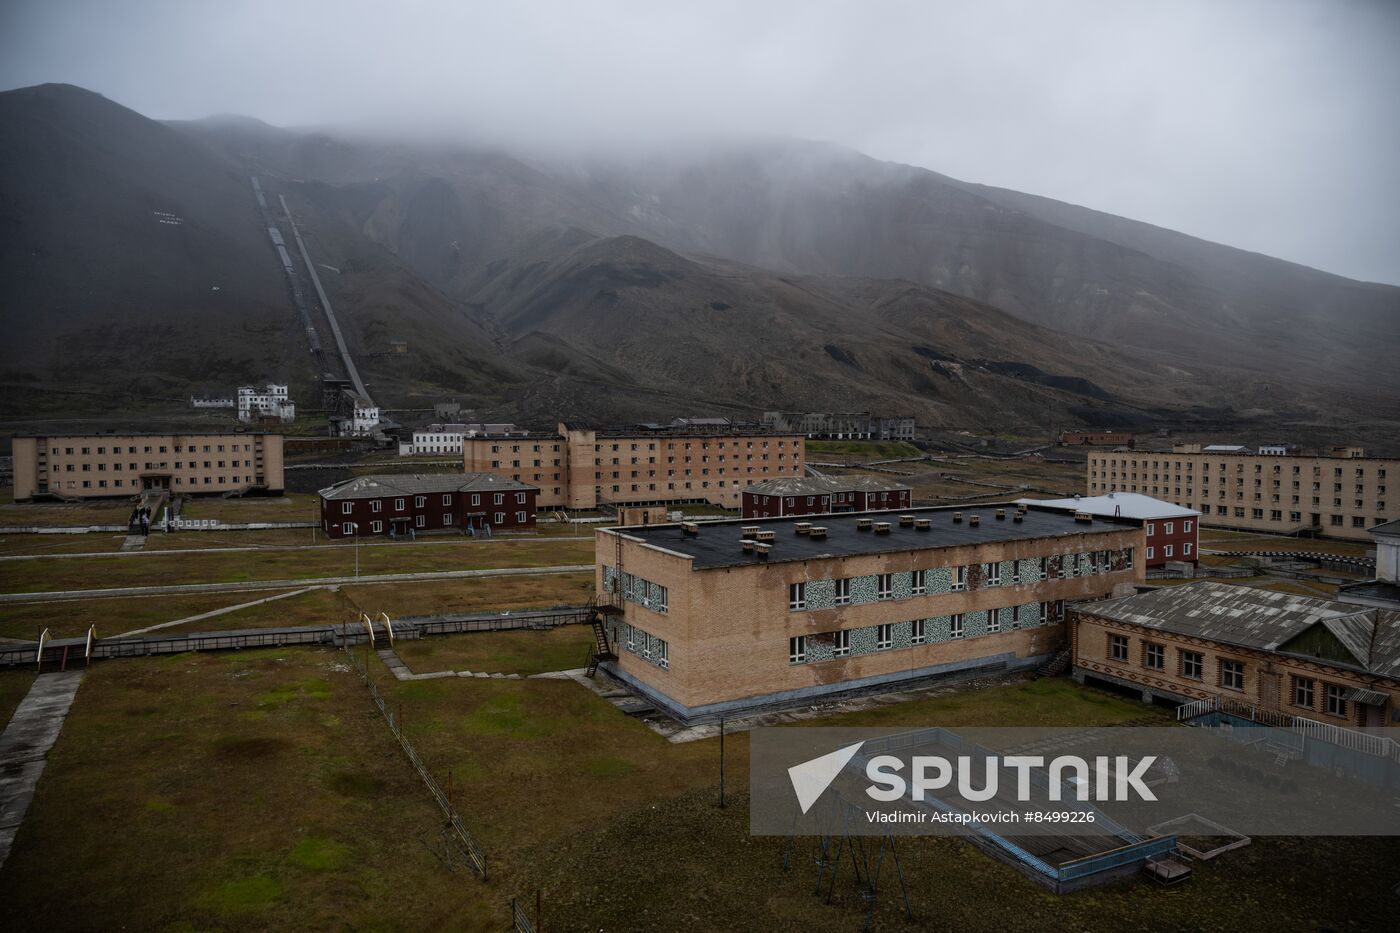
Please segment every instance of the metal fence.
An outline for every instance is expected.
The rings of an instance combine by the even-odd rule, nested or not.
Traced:
[[[518,898],[512,898],[510,903],[512,919],[512,928],[515,933],[539,933],[542,924],[536,922],[538,918],[539,903],[537,895],[536,906],[536,918],[532,919]]]
[[[367,687],[374,702],[406,756],[428,788],[447,820],[447,831],[465,859],[483,879],[487,880],[487,865],[484,851],[465,828],[451,800],[423,762],[373,681],[366,667],[347,645],[344,649],[353,667]]]

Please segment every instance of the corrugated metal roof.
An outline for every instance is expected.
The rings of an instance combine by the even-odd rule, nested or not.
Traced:
[[[414,495],[471,491],[522,491],[537,488],[509,478],[487,473],[468,473],[464,474],[378,474],[355,477],[318,491],[323,499],[343,500],[389,496]]]
[[[1181,586],[1162,587],[1134,596],[1094,603],[1083,610],[1094,616],[1243,647],[1274,651],[1314,625],[1322,624],[1356,659],[1356,667],[1387,677],[1400,677],[1400,612],[1376,609],[1358,609],[1356,605],[1245,586],[1236,586],[1205,581]]]
[[[1019,499],[1020,503],[1067,510],[1083,511],[1093,515],[1110,516],[1118,515],[1122,517],[1138,519],[1156,519],[1180,517],[1189,518],[1201,514],[1193,510],[1162,500],[1136,493],[1115,492],[1099,496],[1041,500],[1025,498]]]
[[[757,483],[745,488],[743,492],[763,495],[794,496],[819,495],[857,491],[871,492],[894,491],[908,491],[910,487],[896,481],[868,475],[851,476],[811,477],[792,477],[776,478]]]

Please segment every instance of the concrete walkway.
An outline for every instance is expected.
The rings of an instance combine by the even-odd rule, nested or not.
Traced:
[[[113,637],[119,638],[130,637],[206,619],[267,603],[304,594],[318,588],[307,587],[229,606],[151,626],[121,633]]]
[[[193,594],[355,585],[511,576],[540,575],[593,572],[596,567],[591,564],[516,568],[498,568],[474,570],[387,574],[219,583],[129,587],[0,594],[0,603],[19,603],[161,595]]]
[[[56,740],[83,676],[83,671],[40,674],[17,709],[0,739],[0,867],[6,861],[19,827],[33,797],[37,783],[44,769],[46,756]]]

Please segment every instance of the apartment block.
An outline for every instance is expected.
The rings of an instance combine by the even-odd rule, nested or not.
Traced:
[[[1241,586],[1199,582],[1073,608],[1069,612],[1075,680],[1101,682],[1140,691],[1144,700],[1186,701],[1225,697],[1250,706],[1350,728],[1394,725],[1400,721],[1400,612],[1365,608],[1345,603]]]
[[[770,478],[802,476],[805,466],[805,439],[800,435],[767,433],[761,429],[742,427],[643,427],[631,430],[601,430],[575,423],[560,423],[557,433],[510,437],[463,437],[464,470],[506,476],[539,488],[538,504],[544,508],[594,509],[604,505],[660,505],[702,501],[726,508],[738,508],[743,488]]]
[[[1133,493],[1110,493],[1101,496],[1067,498],[1054,500],[1018,499],[1019,504],[1033,504],[1041,508],[1052,508],[1067,512],[1085,512],[1098,516],[1112,516],[1140,521],[1145,531],[1144,565],[1148,568],[1163,567],[1169,562],[1199,563],[1199,515],[1196,511],[1144,495]]]
[[[1143,528],[1123,521],[1006,505],[821,516],[820,521],[745,520],[600,529],[596,533],[596,586],[608,608],[603,625],[615,658],[603,667],[671,715],[688,722],[735,712],[805,702],[853,690],[1035,666],[1055,654],[1064,643],[1064,604],[1129,592],[1142,579]]]
[[[15,500],[21,501],[40,496],[67,498],[125,497],[163,488],[173,495],[244,493],[258,491],[280,493],[283,489],[283,436],[259,433],[141,434],[22,436],[13,438]]]
[[[1313,455],[1261,453],[1241,447],[1207,447],[1180,444],[1171,451],[1116,451],[1091,454],[1087,461],[1087,492],[1092,496],[1115,492],[1141,493],[1201,512],[1201,522],[1209,526],[1286,534],[1309,533],[1356,540],[1368,540],[1368,528],[1400,517],[1400,499],[1387,491],[1400,469],[1400,460],[1367,457],[1361,448],[1344,447]]]

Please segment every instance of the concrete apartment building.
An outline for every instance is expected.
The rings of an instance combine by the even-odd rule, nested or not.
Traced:
[[[414,431],[411,444],[401,445],[400,454],[463,454],[463,440],[468,437],[486,436],[497,437],[528,436],[529,431],[510,423],[493,423],[471,422],[467,423],[435,423]]]
[[[914,440],[916,427],[913,415],[889,416],[877,416],[867,412],[811,412],[807,413],[770,411],[763,414],[763,423],[772,430],[802,434],[811,439],[856,440]]]
[[[1334,601],[1204,581],[1071,608],[1069,618],[1075,680],[1099,681],[1140,691],[1144,700],[1186,701],[1228,697],[1251,706],[1349,728],[1393,725],[1400,721],[1400,612],[1366,608]]]
[[[280,434],[246,433],[154,434],[150,433],[82,435],[21,436],[13,438],[15,500],[24,501],[39,496],[75,498],[127,497],[154,490],[166,490],[173,495],[218,494],[283,491],[283,439]]]
[[[1131,447],[1134,442],[1134,435],[1128,431],[1119,431],[1105,430],[1103,431],[1062,431],[1059,438],[1059,445],[1064,446],[1124,446]]]
[[[489,532],[534,529],[536,525],[536,489],[523,483],[490,474],[451,475],[445,474],[412,475],[385,474],[356,477],[320,490],[321,528],[330,537],[344,537],[382,535],[405,536],[438,532]]]
[[[1090,495],[1124,492],[1142,493],[1199,511],[1204,525],[1285,534],[1305,532],[1355,540],[1368,540],[1368,528],[1400,517],[1400,498],[1387,492],[1400,471],[1400,460],[1368,458],[1360,447],[1334,448],[1322,454],[1261,454],[1242,447],[1178,445],[1171,451],[1115,451],[1090,454],[1087,463],[1087,490]]]
[[[745,427],[662,427],[607,431],[573,423],[560,423],[557,433],[506,438],[469,436],[463,440],[464,470],[501,475],[538,487],[541,508],[593,509],[603,505],[676,504],[701,501],[726,508],[739,508],[742,488],[770,478],[802,476],[805,465],[805,440],[801,435],[773,434]]]
[[[1079,497],[1051,500],[1021,499],[1017,502],[1073,513],[1079,511],[1102,517],[1119,517],[1140,521],[1145,532],[1144,566],[1150,569],[1164,566],[1169,562],[1199,563],[1199,512],[1141,494],[1120,492],[1091,497]]]
[[[275,418],[284,422],[289,422],[295,419],[295,403],[290,399],[288,385],[270,383],[263,386],[244,386],[237,389],[237,417],[240,422],[249,422],[259,418]]]
[[[912,504],[912,489],[891,479],[864,475],[831,477],[800,477],[768,480],[742,489],[741,515],[744,519],[820,514],[836,512],[857,512],[909,508]]]
[[[1119,521],[1002,505],[824,516],[819,522],[776,519],[601,529],[596,532],[596,584],[601,598],[611,604],[603,622],[615,658],[603,666],[671,716],[690,722],[767,706],[808,702],[842,692],[910,681],[1034,666],[1055,655],[1064,644],[1063,604],[1125,592],[1143,580],[1141,527]]]

